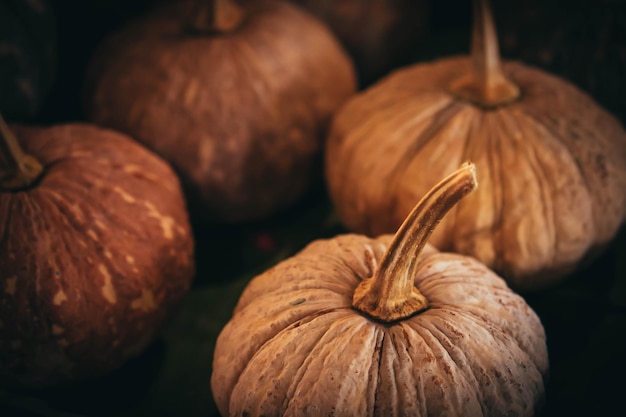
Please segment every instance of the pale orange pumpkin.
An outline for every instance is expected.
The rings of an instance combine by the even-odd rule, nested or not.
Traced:
[[[252,280],[242,294],[232,317],[217,339],[211,382],[215,400],[222,416],[432,416],[532,416],[542,407],[544,395],[544,381],[548,372],[548,357],[544,330],[539,318],[520,296],[511,291],[504,280],[473,258],[450,253],[439,252],[425,242],[443,215],[460,199],[476,187],[473,165],[467,164],[440,183],[417,205],[395,236],[387,235],[375,238],[352,234],[314,242],[293,257],[282,262]]]
[[[539,290],[556,284],[596,255],[610,243],[626,217],[626,133],[619,121],[572,84],[519,62],[500,62],[496,35],[489,6],[485,1],[476,1],[472,57],[453,57],[415,65],[399,70],[350,100],[336,115],[326,148],[326,176],[331,196],[341,221],[349,230],[374,236],[395,231],[417,200],[447,172],[464,160],[472,159],[481,174],[482,188],[457,206],[431,238],[431,243],[440,249],[474,256],[500,274],[517,290]]]

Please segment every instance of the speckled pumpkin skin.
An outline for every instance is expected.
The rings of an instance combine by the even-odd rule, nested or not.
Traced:
[[[94,122],[127,133],[157,152],[175,167],[183,181],[194,218],[210,223],[230,223],[256,220],[270,216],[295,204],[322,175],[322,150],[332,115],[356,90],[355,73],[350,59],[328,29],[308,14],[285,2],[257,2],[240,27],[226,34],[189,33],[184,27],[190,1],[167,4],[121,30],[106,41],[96,54],[86,77],[85,100],[88,117]]]
[[[613,238],[626,217],[626,133],[620,123],[575,86],[545,72],[516,62],[504,62],[503,71],[521,90],[521,98],[493,109],[487,109],[458,98],[448,90],[452,82],[470,70],[470,60],[464,57],[454,57],[417,65],[399,70],[346,103],[334,120],[326,150],[326,176],[331,196],[342,222],[349,230],[373,236],[395,231],[418,200],[444,175],[466,160],[474,162],[480,177],[479,189],[454,207],[433,234],[430,242],[440,249],[473,256],[500,274],[518,291],[540,290],[560,282],[576,268],[599,253]]]
[[[171,168],[163,161],[127,137],[115,132],[81,124],[68,124],[49,128],[11,127],[24,150],[37,158],[46,167],[43,176],[35,186],[25,191],[0,193],[0,384],[35,386],[55,384],[99,376],[119,366],[127,359],[141,352],[154,338],[158,330],[189,287],[194,273],[193,241],[180,185]]]
[[[371,276],[392,237],[388,235],[375,239],[359,235],[342,235],[333,239],[315,241],[298,254],[253,279],[243,293],[232,317],[217,339],[211,383],[215,400],[222,416],[442,416],[533,416],[542,406],[544,395],[544,383],[548,370],[548,357],[544,330],[538,317],[520,296],[511,291],[503,280],[473,258],[437,251],[428,245],[420,257],[421,264],[414,283],[431,304],[428,310],[390,325],[374,321],[351,308],[352,295],[359,282]]]

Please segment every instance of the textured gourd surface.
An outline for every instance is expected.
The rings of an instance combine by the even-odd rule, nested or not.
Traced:
[[[223,416],[248,415],[273,415],[296,416],[314,415],[407,416],[495,416],[506,415],[531,416],[542,405],[548,361],[544,330],[538,317],[522,298],[510,290],[502,279],[472,258],[439,252],[428,245],[419,259],[421,264],[414,283],[431,304],[429,309],[407,319],[387,324],[374,321],[351,308],[352,295],[359,282],[371,276],[391,239],[389,235],[376,239],[355,235],[343,235],[336,238],[313,242],[295,256],[284,261],[253,279],[243,292],[231,319],[217,339],[211,384],[216,403]]]
[[[503,275],[514,288],[524,290],[539,289],[551,285],[573,270],[581,260],[606,244],[614,237],[626,214],[626,134],[619,122],[574,86],[546,73],[516,62],[505,62],[503,71],[521,90],[521,97],[516,101],[489,110],[455,97],[447,87],[456,79],[470,70],[468,58],[448,58],[399,70],[348,102],[334,120],[326,154],[328,186],[342,222],[351,230],[372,235],[394,232],[418,199],[444,175],[467,159],[476,164],[480,188],[454,208],[431,237],[431,243],[442,249],[474,256]]]
[[[45,173],[31,189],[14,192],[0,192],[0,382],[4,384],[44,385],[98,376],[118,367],[129,358],[142,352],[190,286],[194,268],[192,236],[180,185],[171,168],[162,160],[122,134],[84,124],[71,124],[47,128],[12,127],[24,150],[38,159],[45,167]]]
[[[85,95],[89,118],[95,122],[126,132],[155,150],[172,164],[180,174],[197,215],[212,222],[234,222],[262,218],[293,205],[321,176],[321,152],[331,115],[356,89],[354,70],[348,57],[328,29],[293,5],[273,2],[251,12],[239,28],[224,34],[188,33],[185,28],[185,16],[190,2],[177,2],[165,6],[116,33],[102,45],[90,66]]]

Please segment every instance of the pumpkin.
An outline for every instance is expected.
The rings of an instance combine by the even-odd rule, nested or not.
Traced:
[[[38,113],[56,77],[57,53],[56,30],[56,21],[55,16],[47,0],[0,0],[0,112],[13,119],[30,119]]]
[[[408,60],[409,52],[425,40],[430,28],[430,2],[425,0],[291,0],[295,3],[303,7],[328,24],[353,58],[362,84],[367,85],[394,68]]]
[[[350,59],[327,28],[308,14],[288,3],[269,1],[239,3],[229,0],[195,0],[166,4],[112,36],[96,54],[87,78],[86,105],[90,121],[128,133],[160,154],[176,168],[184,183],[194,218],[207,223],[231,223],[259,220],[291,207],[316,183],[322,180],[322,148],[332,113],[356,90],[354,70]]]
[[[2,121],[0,139],[0,384],[38,387],[95,378],[115,369],[144,350],[155,337],[189,287],[194,273],[193,240],[180,184],[172,169],[162,160],[129,138],[119,133],[80,123],[41,127],[15,125],[10,128]]]
[[[509,288],[504,280],[472,257],[440,252],[425,242],[446,211],[477,186],[473,163],[464,165],[437,185],[418,204],[395,234],[371,238],[363,235],[347,234],[313,242],[297,254],[254,278],[243,291],[232,317],[219,335],[215,347],[211,384],[217,407],[223,416],[454,416],[530,416],[542,408],[548,367],[545,333],[539,318],[523,299]]]
[[[590,97],[568,82],[519,62],[500,62],[497,41],[489,6],[484,0],[476,2],[472,57],[451,57],[403,68],[350,100],[335,116],[326,150],[326,176],[331,197],[341,221],[349,230],[374,235],[394,231],[410,210],[414,201],[435,183],[437,178],[465,159],[472,160],[482,174],[483,187],[456,207],[432,237],[431,243],[440,249],[474,256],[500,274],[518,291],[537,291],[559,283],[575,269],[589,262],[609,244],[624,220],[626,212],[626,133],[618,120],[601,107]]]

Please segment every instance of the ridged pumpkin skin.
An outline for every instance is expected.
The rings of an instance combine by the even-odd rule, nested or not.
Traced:
[[[490,110],[456,97],[447,86],[470,70],[469,58],[455,57],[418,65],[399,70],[349,101],[334,120],[326,152],[326,176],[331,196],[341,220],[350,230],[375,236],[395,231],[417,200],[444,174],[464,160],[473,160],[481,177],[481,187],[452,210],[432,236],[430,242],[439,248],[475,257],[502,275],[517,290],[537,290],[554,284],[609,242],[615,235],[626,215],[626,133],[620,123],[576,87],[544,72],[516,62],[506,62],[503,66],[504,74],[521,89],[521,98]]]
[[[85,94],[87,113],[92,121],[127,133],[159,153],[177,169],[187,189],[194,215],[210,223],[239,222],[265,218],[294,204],[314,182],[322,179],[322,145],[327,135],[332,114],[356,89],[355,73],[350,60],[328,29],[312,17],[291,4],[280,2],[257,2],[239,27],[228,33],[189,33],[184,24],[192,3],[182,1],[166,5],[122,29],[103,44],[90,66]]]
[[[522,298],[511,291],[503,280],[473,258],[436,251],[432,246],[426,246],[419,259],[420,266],[414,282],[419,291],[430,301],[430,308],[409,318],[386,324],[371,319],[352,308],[352,295],[358,284],[372,275],[391,239],[389,235],[374,239],[359,235],[342,235],[332,239],[313,242],[296,256],[284,261],[252,280],[241,296],[232,318],[218,337],[211,380],[214,397],[222,416],[405,416],[532,416],[542,406],[548,362],[545,334],[540,320]]]
[[[44,166],[44,174],[31,189],[0,193],[0,385],[42,386],[87,379],[105,374],[139,353],[150,343],[189,287],[194,273],[193,241],[180,185],[171,168],[163,161],[129,138],[118,133],[84,124],[70,124],[47,128],[13,126],[13,132],[26,152],[38,159]]]

